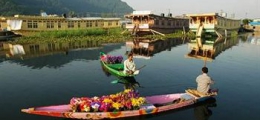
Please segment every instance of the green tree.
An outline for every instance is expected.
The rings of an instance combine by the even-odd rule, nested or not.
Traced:
[[[247,25],[254,20],[250,19],[243,19],[243,21],[242,21],[244,25]]]

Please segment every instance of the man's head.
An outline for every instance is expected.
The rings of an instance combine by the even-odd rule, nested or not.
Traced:
[[[131,60],[133,59],[133,54],[131,53],[128,54],[128,59]]]
[[[203,67],[202,70],[203,73],[208,73],[208,68],[207,67]]]

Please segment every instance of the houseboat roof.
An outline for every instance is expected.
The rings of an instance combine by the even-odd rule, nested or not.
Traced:
[[[65,18],[68,20],[73,20],[77,21],[82,20],[120,20],[120,18],[108,18],[94,17],[85,17],[81,18]]]
[[[196,16],[215,16],[219,14],[217,13],[204,13],[200,14],[187,14],[185,15],[191,17]]]
[[[0,20],[17,20],[21,19],[34,20],[36,19],[41,20],[67,20],[74,21],[89,20],[119,20],[122,18],[110,18],[94,17],[79,17],[81,18],[76,17],[70,18],[66,18],[58,16],[38,16],[22,15],[16,15],[13,17],[0,17]]]
[[[182,17],[178,16],[178,17],[167,16],[163,16],[154,14],[150,11],[133,11],[133,13],[125,15],[124,17],[130,19],[135,16],[146,16],[159,18],[159,17],[163,18],[167,18],[180,19],[189,19],[184,16]]]
[[[191,17],[195,17],[208,16],[217,16],[227,19],[234,20],[238,20],[240,19],[227,18],[227,14],[226,13],[222,13],[222,15],[220,15],[217,13],[204,13],[200,14],[186,14],[186,16]]]

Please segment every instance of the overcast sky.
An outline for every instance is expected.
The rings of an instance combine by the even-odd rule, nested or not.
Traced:
[[[121,0],[127,2],[127,4],[136,10],[151,10],[153,13],[158,14],[163,13],[167,14],[170,11],[173,15],[173,16],[185,14],[198,13],[210,13],[215,12],[220,13],[221,10],[227,13],[229,18],[232,14],[235,14],[235,18],[239,18],[237,19],[244,18],[260,18],[260,0]]]

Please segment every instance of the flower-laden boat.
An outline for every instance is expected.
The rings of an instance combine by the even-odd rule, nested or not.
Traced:
[[[78,98],[73,98],[70,100],[70,104],[41,107],[38,107],[23,109],[20,111],[30,114],[42,115],[47,116],[67,118],[78,119],[108,119],[129,117],[145,115],[150,114],[154,114],[166,111],[177,109],[197,103],[208,99],[218,94],[214,93],[205,95],[201,95],[195,90],[186,90],[186,93],[167,94],[163,95],[159,95],[144,97],[140,97],[138,93],[134,90],[126,89],[125,91],[114,94],[109,95],[100,97],[94,97],[90,98],[86,97]]]
[[[108,55],[102,52],[100,52],[100,59],[101,63],[108,72],[116,76],[121,77],[127,77],[134,76],[140,73],[138,72],[140,71],[136,70],[138,71],[133,74],[126,74],[123,72],[124,68],[124,64],[122,63],[123,57],[121,56],[114,56]]]

